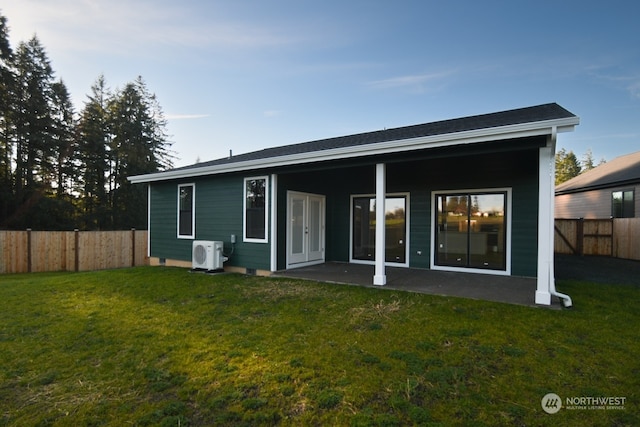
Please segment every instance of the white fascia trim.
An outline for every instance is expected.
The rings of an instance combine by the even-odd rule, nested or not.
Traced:
[[[551,135],[553,127],[559,132],[572,131],[579,122],[579,117],[568,118],[488,128],[407,139],[389,141],[295,154],[270,158],[264,158],[240,162],[162,172],[128,177],[129,182],[140,183],[243,171],[249,170],[293,165],[332,160],[346,159],[363,156],[379,155],[403,152],[412,150],[438,148],[457,145],[463,145],[517,138],[545,135]]]

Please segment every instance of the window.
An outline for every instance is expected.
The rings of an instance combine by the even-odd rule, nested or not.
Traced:
[[[253,242],[267,242],[268,218],[267,212],[268,202],[268,190],[267,177],[257,177],[255,178],[245,178],[244,183],[244,241]]]
[[[178,238],[195,238],[195,184],[184,184],[178,186],[178,222],[177,226],[178,230]]]
[[[632,218],[635,216],[634,201],[634,190],[627,190],[625,191],[616,191],[612,192],[612,217],[617,218]]]
[[[352,260],[365,261],[375,261],[375,239],[376,209],[375,196],[354,196],[352,200]],[[407,246],[407,196],[402,195],[396,196],[387,195],[385,199],[385,262],[392,263],[407,264],[406,250]]]
[[[490,192],[464,192],[441,193],[434,196],[436,202],[434,264],[438,266],[443,266],[507,271],[507,237],[508,191]]]

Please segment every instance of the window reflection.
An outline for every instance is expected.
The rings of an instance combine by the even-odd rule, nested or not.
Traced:
[[[375,241],[376,207],[375,197],[371,196],[353,198],[353,236],[352,258],[359,260],[375,260]],[[385,202],[385,262],[406,263],[406,197],[402,196],[396,197],[386,197]]]
[[[437,196],[437,228],[435,253],[437,265],[502,270],[506,270],[506,193],[479,193],[445,194]]]

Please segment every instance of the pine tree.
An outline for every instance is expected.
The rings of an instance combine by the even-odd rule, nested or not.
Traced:
[[[110,159],[109,196],[113,228],[146,228],[146,203],[140,203],[146,200],[146,186],[138,185],[134,186],[126,180],[128,176],[151,173],[171,166],[172,160],[169,150],[170,145],[166,132],[166,122],[155,96],[149,93],[142,78],[138,77],[135,82],[127,84],[115,97],[110,106],[111,127],[112,137],[109,148]]]
[[[578,176],[581,172],[581,167],[573,151],[568,152],[563,148],[557,152],[555,158],[555,167],[556,171],[555,178],[555,185],[558,185],[574,177]]]
[[[109,117],[107,109],[112,96],[107,86],[105,78],[101,74],[91,88],[91,93],[81,113],[77,128],[77,135],[78,149],[81,154],[78,177],[79,185],[79,190],[82,195],[82,223],[84,229],[101,229],[109,227],[107,212],[108,206],[106,179],[108,168],[107,148],[110,144]]]
[[[51,131],[52,145],[52,158],[51,160],[53,172],[52,180],[54,181],[55,193],[57,197],[62,197],[71,194],[77,178],[76,168],[77,166],[75,162],[77,152],[75,134],[74,108],[68,90],[61,80],[52,85],[52,98],[51,103],[52,127]]]
[[[45,51],[35,35],[31,40],[19,44],[15,57],[16,79],[16,107],[13,113],[13,123],[15,127],[15,173],[14,180],[16,201],[19,205],[14,215],[22,220],[25,224],[29,222],[29,217],[48,184],[47,179],[52,173],[53,142],[50,131],[53,125],[50,110],[52,93],[53,73],[50,63]],[[28,224],[35,228],[37,224]]]
[[[13,53],[9,41],[7,21],[5,17],[0,15],[0,226],[4,226],[10,213],[14,208],[14,192],[12,164],[13,146],[12,133],[12,111],[15,105],[13,95],[15,88],[15,80],[13,70]]]

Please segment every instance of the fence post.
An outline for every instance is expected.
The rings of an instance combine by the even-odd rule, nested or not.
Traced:
[[[27,272],[30,273],[32,272],[32,243],[31,228],[26,228],[27,234]]]
[[[584,218],[579,218],[577,222],[576,229],[576,251],[578,255],[583,256],[584,256]]]
[[[75,228],[74,231],[74,252],[75,256],[74,263],[74,271],[77,272],[79,271],[79,229]]]
[[[135,237],[135,233],[136,229],[132,227],[131,232],[131,267],[135,267],[135,255],[136,247],[135,243],[136,243]]]

